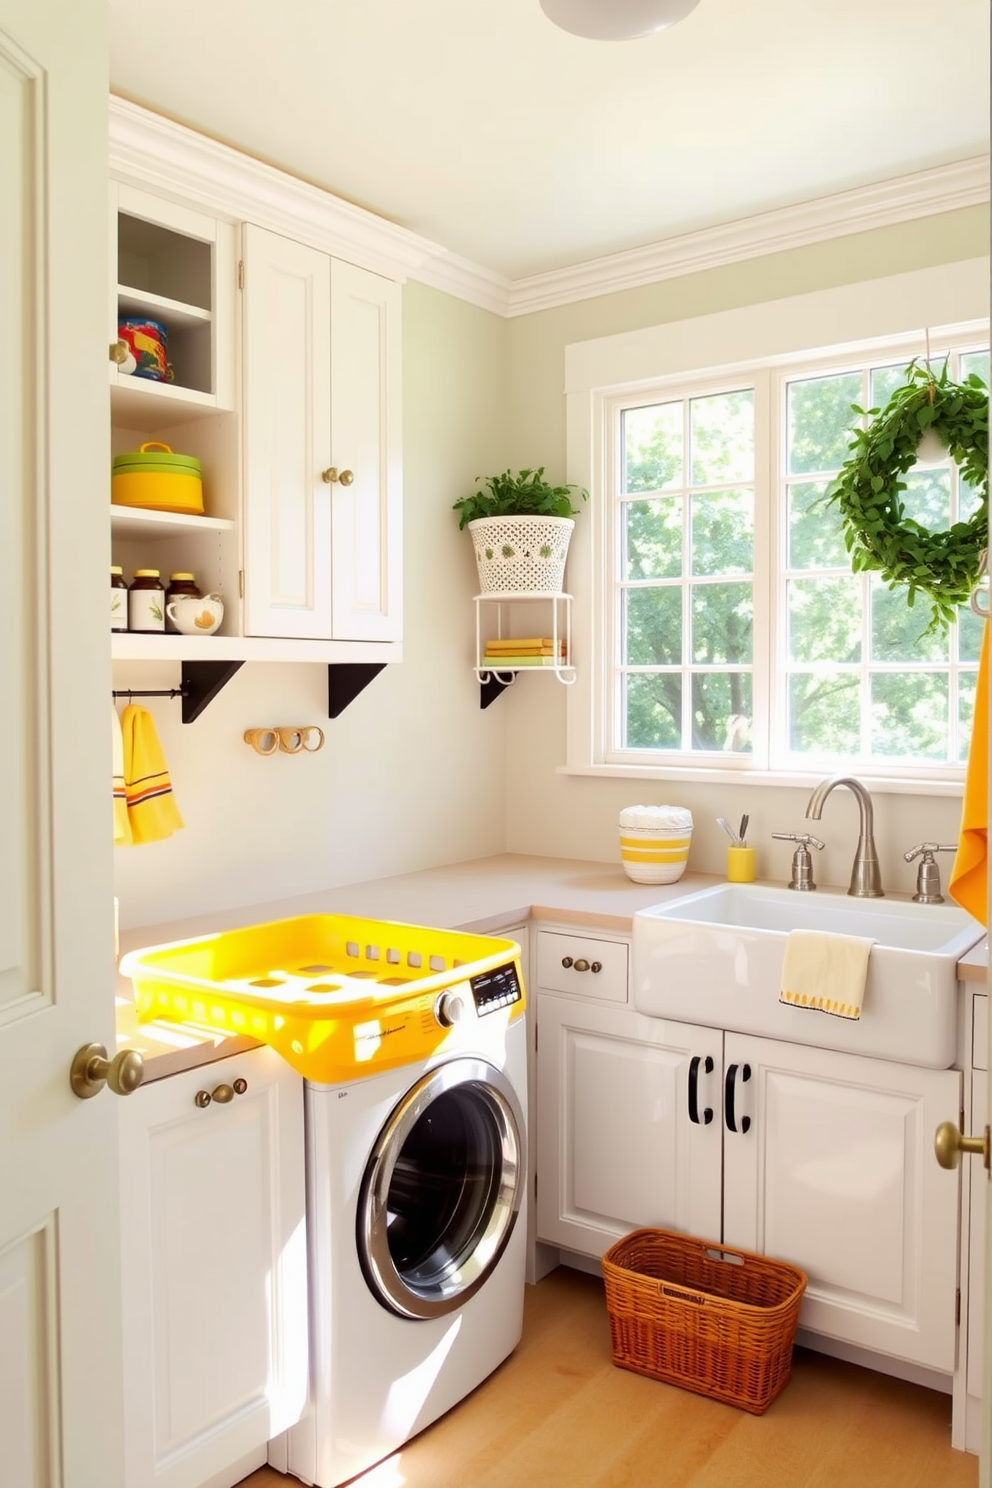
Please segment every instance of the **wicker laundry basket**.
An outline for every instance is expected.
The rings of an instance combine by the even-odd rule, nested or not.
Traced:
[[[614,1364],[761,1415],[788,1383],[800,1305],[808,1279],[799,1268],[784,1262],[669,1231],[640,1228],[610,1247],[602,1259]]]

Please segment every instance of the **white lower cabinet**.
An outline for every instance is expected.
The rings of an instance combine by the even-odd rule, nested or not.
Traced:
[[[643,1225],[680,1229],[706,1237],[719,1238],[721,1215],[721,1136],[719,1088],[722,1036],[713,1030],[647,1018],[628,1008],[606,1007],[541,992],[538,1001],[538,1138],[537,1239],[597,1257],[628,1230]]]
[[[302,1078],[266,1047],[143,1086],[120,1106],[122,1273],[126,1407],[125,1459],[127,1488],[194,1488],[222,1474],[300,1418],[307,1389],[307,1296]]]
[[[941,1121],[958,1119],[962,1077],[958,1070],[929,1070],[640,1015],[628,1006],[606,1003],[607,990],[595,988],[596,999],[539,989],[537,1076],[537,1239],[583,1255],[599,1258],[617,1237],[640,1225],[670,1228],[794,1262],[809,1275],[800,1326],[850,1345],[949,1374],[955,1369],[959,1175],[939,1168],[933,1156],[933,1132]]]
[[[724,1037],[724,1242],[794,1262],[806,1270],[809,1280],[800,1324],[822,1334],[947,1373],[955,1368],[959,1175],[939,1168],[933,1155],[933,1133],[941,1121],[957,1119],[962,1079],[959,1070],[936,1071],[728,1032]]]

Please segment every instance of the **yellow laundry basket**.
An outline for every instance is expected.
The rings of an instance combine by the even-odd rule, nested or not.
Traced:
[[[133,980],[137,1013],[140,1021],[160,1020],[250,1037],[272,1046],[305,1077],[318,1083],[333,1083],[394,1068],[424,1056],[426,1038],[436,1046],[438,1029],[432,1015],[433,1001],[442,990],[511,964],[521,996],[509,1008],[510,1016],[518,1016],[525,1004],[519,945],[514,941],[394,922],[335,915],[309,915],[131,952],[121,960],[121,972]],[[431,1028],[424,1021],[425,1004]]]

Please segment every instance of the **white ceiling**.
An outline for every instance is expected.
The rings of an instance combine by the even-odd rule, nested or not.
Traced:
[[[703,0],[684,22],[659,35],[631,42],[584,41],[554,28],[533,0],[110,0],[111,89],[316,183],[504,277],[518,279],[785,206],[985,154],[989,148],[989,0]]]

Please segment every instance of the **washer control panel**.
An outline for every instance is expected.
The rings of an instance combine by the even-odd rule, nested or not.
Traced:
[[[478,1015],[481,1016],[521,1001],[523,996],[515,962],[512,961],[471,978],[469,982]]]

